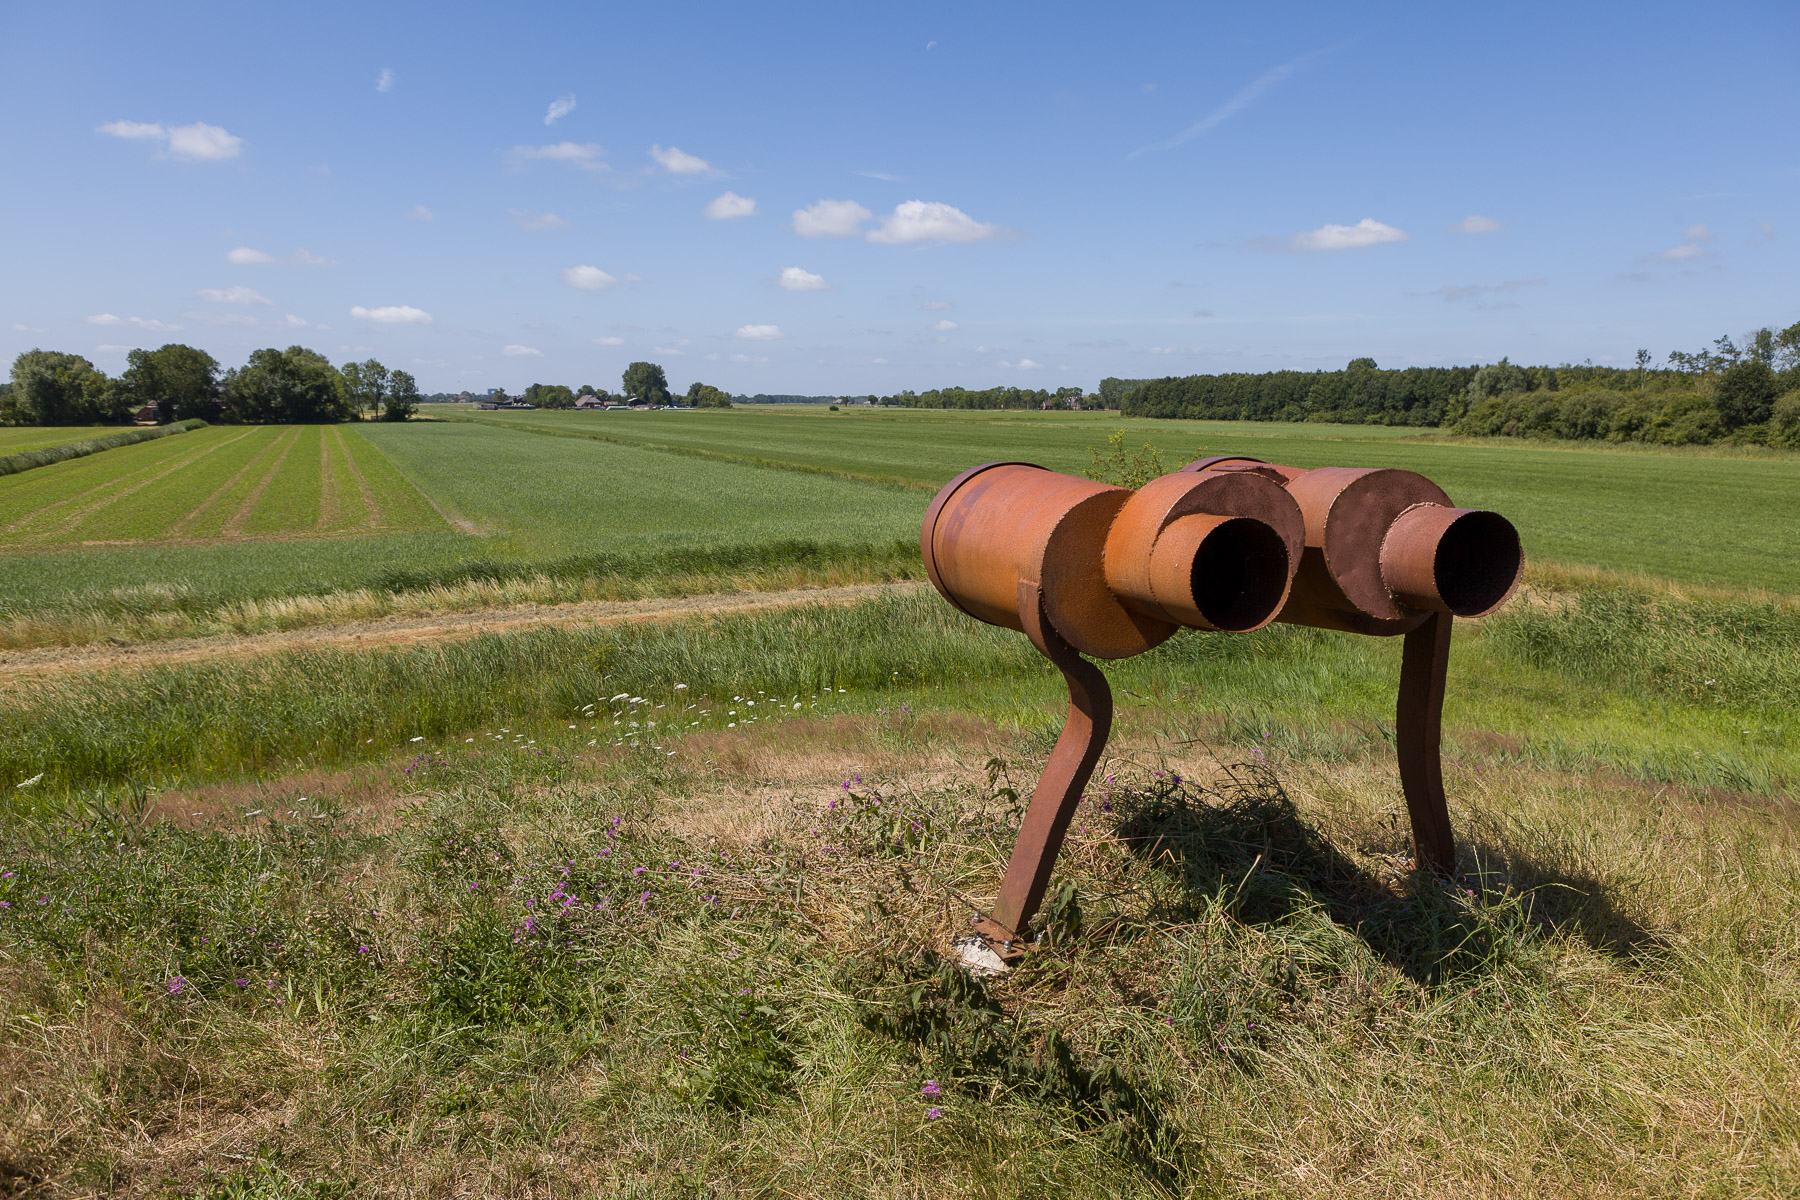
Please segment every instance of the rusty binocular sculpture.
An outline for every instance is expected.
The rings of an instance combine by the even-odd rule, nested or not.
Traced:
[[[1185,627],[1241,634],[1276,621],[1379,636],[1405,635],[1396,727],[1400,771],[1419,863],[1448,874],[1454,866],[1454,847],[1441,780],[1439,732],[1452,618],[1485,615],[1505,601],[1521,577],[1522,553],[1514,526],[1496,513],[1454,508],[1438,485],[1410,471],[1342,468],[1296,469],[1236,456],[1200,460],[1132,491],[1019,463],[991,463],[960,474],[938,493],[922,522],[921,549],[929,578],[950,604],[981,621],[1021,631],[1065,675],[1070,697],[1068,718],[1031,799],[993,911],[974,925],[988,945],[1009,953],[1025,944],[1071,818],[1111,731],[1112,694],[1102,671],[1082,657],[1122,659],[1149,650]]]

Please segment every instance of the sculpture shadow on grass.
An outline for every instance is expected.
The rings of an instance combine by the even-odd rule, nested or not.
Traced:
[[[1503,856],[1482,842],[1463,854],[1477,863],[1506,861],[1505,873],[1483,872],[1448,882],[1414,870],[1373,871],[1338,848],[1323,832],[1303,818],[1273,771],[1260,765],[1234,768],[1206,787],[1170,774],[1144,789],[1115,789],[1107,800],[1116,819],[1116,834],[1128,849],[1178,886],[1161,894],[1142,918],[1157,924],[1190,922],[1220,906],[1244,924],[1276,926],[1317,910],[1362,941],[1377,956],[1420,984],[1435,987],[1490,975],[1545,932],[1572,932],[1599,951],[1638,957],[1655,945],[1654,937],[1615,909],[1599,882],[1535,862],[1510,847]]]

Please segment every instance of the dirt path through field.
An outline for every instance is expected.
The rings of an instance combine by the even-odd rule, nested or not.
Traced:
[[[247,657],[293,650],[363,650],[513,631],[534,626],[593,626],[635,621],[665,621],[712,614],[737,613],[810,604],[853,604],[879,595],[902,594],[930,586],[921,582],[906,582],[619,601],[595,601],[553,606],[533,605],[456,614],[393,618],[267,634],[183,639],[128,646],[106,645],[0,652],[0,690],[11,689],[30,680],[77,672],[140,668],[223,657]]]

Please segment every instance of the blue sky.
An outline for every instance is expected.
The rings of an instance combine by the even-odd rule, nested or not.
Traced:
[[[1095,386],[1101,377],[1337,366],[1366,354],[1385,366],[1629,359],[1800,319],[1800,4],[789,5],[9,4],[2,7],[0,350],[70,349],[115,372],[129,347],[187,341],[236,366],[252,348],[301,342],[340,360],[372,356],[413,371],[427,392],[557,382],[615,387],[627,361],[661,361],[678,389],[696,378],[736,392],[880,392],[949,385]]]

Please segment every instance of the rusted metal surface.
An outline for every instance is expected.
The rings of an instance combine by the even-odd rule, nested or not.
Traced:
[[[1068,718],[1028,806],[993,912],[974,924],[988,947],[1006,957],[1026,945],[1073,812],[1104,748],[1113,716],[1110,690],[1099,668],[1082,657],[1121,658],[1145,652],[1183,628],[1244,633],[1273,621],[1405,639],[1396,713],[1400,773],[1420,866],[1443,873],[1454,871],[1455,849],[1441,777],[1440,726],[1453,618],[1491,613],[1513,592],[1523,568],[1517,531],[1498,513],[1455,508],[1441,487],[1406,470],[1326,467],[1306,470],[1233,455],[1201,459],[1132,491],[1019,463],[990,463],[959,475],[934,498],[921,529],[921,549],[931,581],[952,605],[982,621],[1023,632],[1064,675],[1070,694]]]

